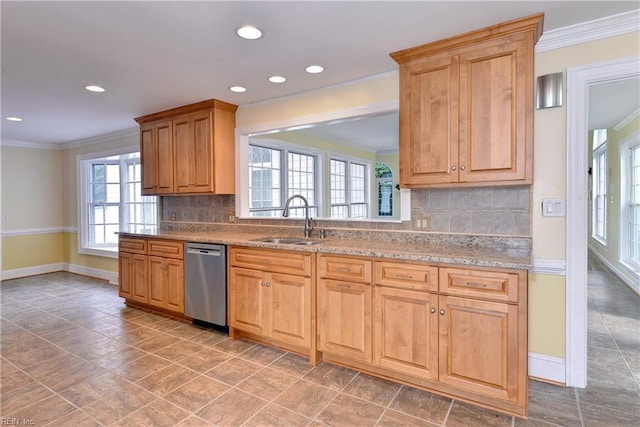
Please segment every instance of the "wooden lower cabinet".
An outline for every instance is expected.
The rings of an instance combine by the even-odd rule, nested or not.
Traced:
[[[319,350],[361,361],[372,362],[372,286],[368,284],[355,283],[325,279],[321,279],[319,285],[319,314],[320,318],[319,339]]]
[[[325,360],[360,369],[371,374],[393,379],[458,399],[523,417],[527,414],[527,271],[451,267],[353,257],[347,262],[346,257],[320,254],[319,265],[356,265],[372,261],[374,276],[371,284],[319,278],[319,318],[318,333],[319,347]],[[464,297],[466,287],[469,295]]]
[[[430,380],[438,380],[438,296],[431,293],[383,287],[376,287],[374,301],[375,312],[374,331],[374,364],[399,372]]]
[[[243,336],[270,343],[304,354],[309,354],[311,362],[316,364],[315,325],[315,292],[311,254],[291,253],[253,248],[229,247],[229,299],[228,304],[230,337]]]
[[[176,314],[184,314],[184,279],[183,242],[150,239],[121,237],[119,244],[119,295],[129,302],[138,303],[150,308],[156,308]]]

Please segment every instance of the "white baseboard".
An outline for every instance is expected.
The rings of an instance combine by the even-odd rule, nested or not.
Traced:
[[[74,273],[96,278],[109,281],[110,284],[117,285],[118,283],[118,273],[110,271],[93,268],[65,263],[56,263],[52,264],[44,265],[1,271],[1,280],[7,280],[30,276],[49,273],[62,271]]]
[[[566,363],[564,358],[562,358],[535,353],[530,352],[528,355],[528,376],[557,383],[566,384]]]

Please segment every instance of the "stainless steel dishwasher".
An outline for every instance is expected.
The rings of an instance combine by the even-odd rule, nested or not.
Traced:
[[[187,242],[185,246],[185,315],[198,320],[221,326],[227,326],[227,285],[226,262],[226,245],[195,243]]]

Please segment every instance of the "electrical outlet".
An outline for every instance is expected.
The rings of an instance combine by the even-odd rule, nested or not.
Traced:
[[[228,220],[229,223],[231,223],[235,222],[235,216],[233,215],[229,215]]]

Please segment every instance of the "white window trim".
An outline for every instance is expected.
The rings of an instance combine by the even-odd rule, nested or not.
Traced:
[[[289,188],[288,177],[288,153],[292,152],[316,157],[316,167],[314,179],[316,184],[315,189],[315,199],[316,203],[313,206],[317,208],[317,212],[322,215],[324,205],[323,202],[323,184],[320,179],[323,174],[324,156],[324,152],[315,148],[287,142],[281,140],[267,139],[261,138],[251,142],[247,145],[247,160],[248,158],[249,146],[253,145],[278,150],[283,150],[283,156],[281,163],[283,166],[281,170],[281,189],[282,205],[279,209],[284,209],[284,204],[287,198]],[[247,218],[258,219],[269,219],[269,217],[257,217],[251,216],[250,202],[248,199],[248,190],[247,192]],[[247,166],[245,170],[249,172],[248,159]],[[248,179],[247,186],[251,182]],[[279,208],[274,206],[274,210]]]
[[[599,244],[606,248],[607,246],[607,229],[608,223],[607,219],[609,211],[608,206],[608,195],[609,193],[608,188],[609,182],[607,174],[609,169],[608,165],[609,161],[607,146],[607,142],[605,141],[600,144],[593,152],[594,165],[593,169],[593,194],[592,209],[593,223],[591,233],[591,237]],[[599,172],[595,166],[595,161],[603,152],[606,156],[606,161],[604,177],[605,183],[606,195],[604,206],[604,217],[603,232],[604,236],[600,236],[596,234],[596,223],[597,201],[598,192],[597,192]]]
[[[356,157],[348,156],[338,153],[328,152],[329,161],[334,160],[347,162],[346,172],[347,174],[346,189],[346,204],[349,208],[350,213],[351,200],[350,189],[350,169],[349,167],[351,163],[359,164],[365,166],[365,197],[367,209],[367,216],[364,218],[354,218],[350,216],[346,218],[328,218],[334,220],[362,220],[364,221],[373,219],[372,209],[371,192],[372,165],[371,161]],[[330,215],[331,206],[330,197],[327,202],[328,210],[328,214]]]
[[[76,178],[77,198],[77,224],[78,230],[77,237],[78,253],[82,254],[112,258],[118,258],[118,250],[109,248],[101,249],[90,248],[86,247],[87,237],[86,226],[83,222],[83,218],[86,218],[88,201],[87,186],[83,185],[89,181],[86,168],[82,167],[82,162],[88,160],[127,154],[140,151],[140,146],[132,146],[128,147],[120,148],[105,151],[76,155],[76,168],[77,174]]]
[[[640,275],[640,265],[628,258],[628,231],[629,211],[628,207],[629,197],[629,192],[625,190],[629,188],[628,177],[630,164],[629,153],[630,149],[640,146],[640,131],[636,131],[624,139],[620,143],[620,183],[622,191],[620,197],[619,244],[619,261],[623,267],[627,269],[629,273],[635,274],[637,280]]]

